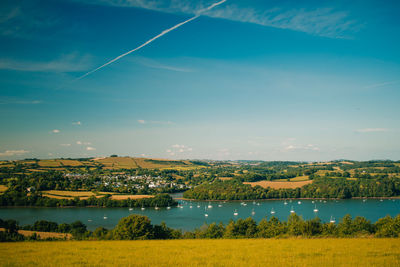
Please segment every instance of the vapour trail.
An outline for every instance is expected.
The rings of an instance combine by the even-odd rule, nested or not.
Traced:
[[[121,55],[102,65],[95,69],[94,69],[79,77],[74,80],[75,81],[79,80],[99,70],[116,61],[140,49],[146,46],[157,39],[170,32],[182,26],[187,23],[192,21],[200,17],[203,12],[208,11],[217,6],[227,1],[228,0],[222,0],[222,1],[215,3],[208,7],[199,11],[195,16],[170,28],[163,31],[161,33],[147,41],[141,45]]]

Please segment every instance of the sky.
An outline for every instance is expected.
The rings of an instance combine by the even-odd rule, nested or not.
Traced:
[[[325,1],[263,0],[229,0],[207,11],[203,10],[219,1],[205,0],[17,0],[1,0],[0,6],[0,159],[101,157],[111,155],[178,159],[323,161],[339,159],[363,160],[380,159],[400,160],[400,2],[384,0]],[[152,41],[143,47],[92,73],[85,75],[122,54],[136,48],[166,30],[197,15],[198,17]]]

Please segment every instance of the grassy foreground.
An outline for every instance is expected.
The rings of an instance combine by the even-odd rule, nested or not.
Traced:
[[[366,239],[246,239],[234,240],[230,239],[214,240],[163,240],[141,241],[73,241],[0,243],[0,261],[2,266],[69,266],[73,265],[108,266],[207,266],[356,266],[400,266],[400,239]]]

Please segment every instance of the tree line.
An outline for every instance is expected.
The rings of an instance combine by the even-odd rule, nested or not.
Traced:
[[[4,221],[0,219],[0,228],[6,229],[0,232],[0,241],[12,241],[33,240],[29,237],[24,237],[18,233],[18,229],[37,231],[71,233],[76,240],[136,240],[159,239],[194,239],[241,238],[274,238],[303,237],[307,238],[318,237],[400,237],[400,214],[395,217],[387,216],[373,223],[363,217],[358,216],[353,219],[350,215],[345,215],[338,224],[332,223],[324,223],[318,218],[306,220],[295,214],[291,214],[287,221],[280,221],[277,217],[264,218],[258,223],[252,218],[232,220],[226,225],[218,223],[205,224],[201,227],[192,231],[183,232],[179,230],[168,227],[164,222],[159,225],[153,225],[148,217],[134,214],[121,219],[114,229],[109,230],[100,226],[95,231],[86,231],[86,225],[79,221],[69,224],[58,224],[54,222],[43,221],[38,221],[31,225],[20,227],[15,220],[8,220]]]
[[[314,179],[313,183],[300,188],[290,189],[283,189],[263,188],[259,186],[252,187],[237,180],[232,180],[224,181],[216,180],[211,183],[204,183],[184,192],[183,196],[188,199],[207,200],[241,200],[264,199],[299,198],[335,198],[346,199],[354,197],[392,197],[400,195],[400,180],[396,178],[386,177],[379,177],[375,179],[366,179],[348,180],[345,178],[330,178],[321,177]]]

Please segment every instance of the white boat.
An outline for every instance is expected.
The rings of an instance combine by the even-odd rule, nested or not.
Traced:
[[[253,201],[253,205],[257,204],[255,203],[257,202]]]
[[[334,217],[331,216],[330,221],[330,223],[335,223],[336,222],[334,218]]]
[[[197,208],[200,208],[202,206],[198,205],[197,204]]]
[[[167,206],[168,211],[170,209],[172,208],[169,206]]]
[[[315,202],[313,199],[312,201],[313,205]]]
[[[284,205],[287,205],[288,204],[286,200],[284,201]]]
[[[239,215],[238,214],[237,210],[235,209],[234,213],[232,214],[235,216]]]
[[[206,217],[208,217],[208,214],[206,213],[203,215]]]
[[[293,206],[290,211],[290,213],[295,213],[294,208],[293,210]]]
[[[142,211],[145,210],[145,207],[142,205],[141,209]]]
[[[260,203],[257,203],[257,206],[260,206]]]
[[[92,220],[90,219],[88,219],[88,222],[92,222]]]
[[[204,216],[207,217],[208,217],[207,208],[206,206],[205,208],[205,212]]]
[[[194,206],[190,205],[189,208],[192,209],[193,207]]]
[[[219,204],[218,207],[222,207],[222,204]]]
[[[210,202],[208,205],[208,208],[213,208],[213,207]]]
[[[159,210],[159,208],[156,204],[155,209],[155,210]]]
[[[183,205],[178,206],[182,209],[183,209]]]
[[[103,219],[108,219],[108,217],[106,216],[104,216]]]
[[[299,206],[301,203],[301,201],[298,201]]]
[[[251,214],[254,215],[255,215],[255,212],[253,208]]]
[[[270,212],[272,215],[276,213],[275,212],[273,208],[272,208]]]
[[[133,209],[134,208],[129,208],[129,211],[132,211]]]
[[[313,211],[315,212],[313,213],[317,213],[318,211],[317,206],[316,208],[316,204],[315,207]]]

